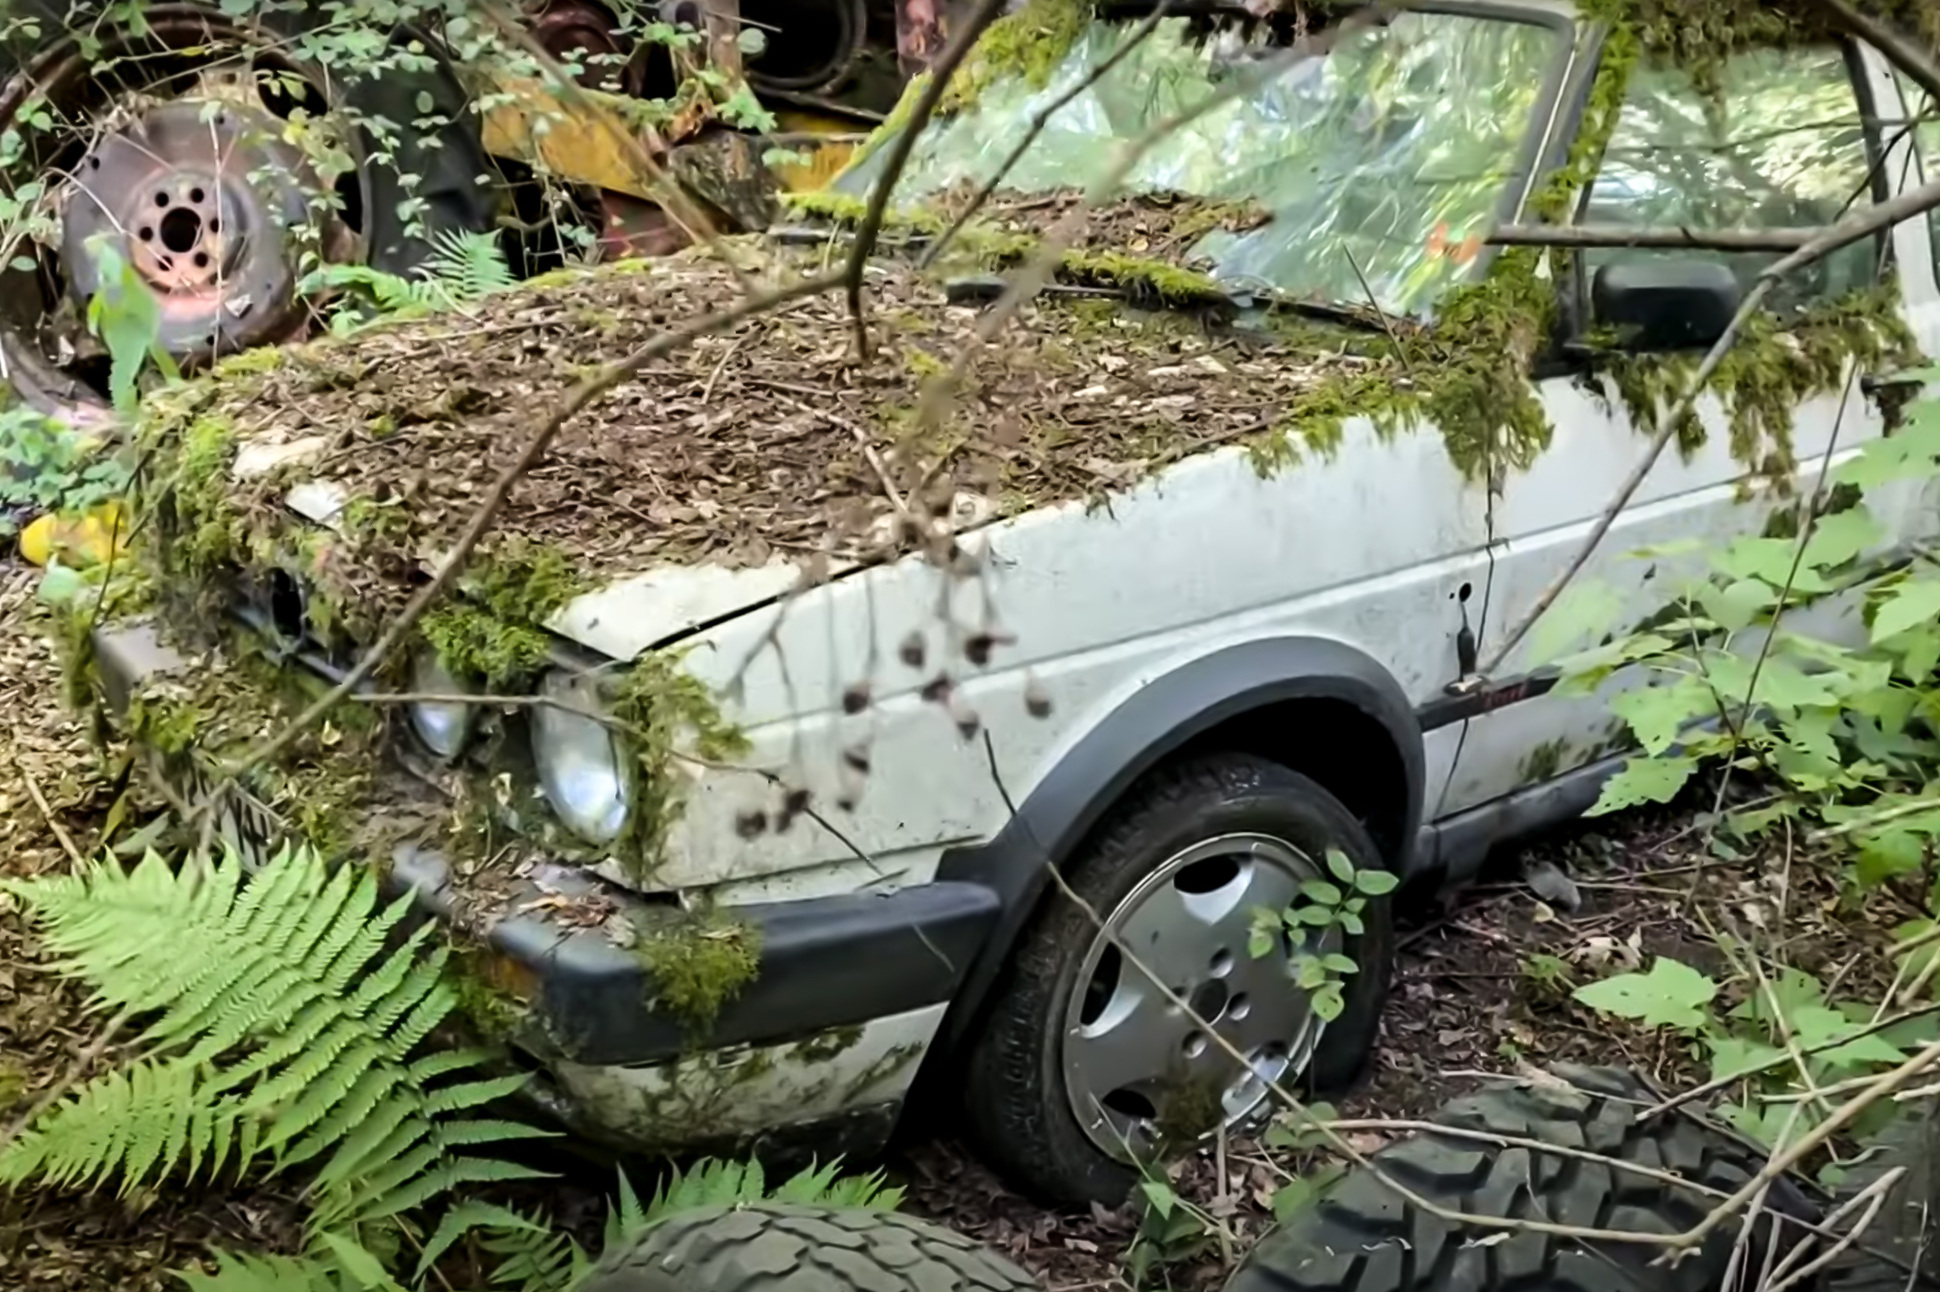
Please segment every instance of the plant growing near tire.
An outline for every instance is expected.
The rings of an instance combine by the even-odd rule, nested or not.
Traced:
[[[1940,827],[1940,799],[1933,794],[1940,763],[1940,564],[1931,550],[1916,551],[1896,570],[1877,579],[1861,606],[1867,641],[1854,648],[1791,629],[1785,611],[1851,591],[1877,566],[1885,533],[1868,505],[1912,506],[1940,472],[1940,401],[1915,403],[1893,435],[1876,439],[1830,474],[1832,489],[1804,540],[1779,536],[1739,539],[1721,552],[1703,553],[1695,542],[1649,549],[1639,559],[1696,566],[1681,587],[1672,617],[1562,660],[1559,694],[1593,694],[1622,669],[1642,681],[1609,701],[1640,749],[1591,808],[1593,815],[1672,799],[1708,759],[1765,779],[1776,792],[1753,805],[1727,808],[1724,825],[1743,835],[1756,835],[1788,820],[1814,828],[1821,839],[1850,847],[1846,878],[1854,891],[1926,871]],[[1614,599],[1593,583],[1568,593],[1539,628],[1554,646],[1606,634],[1614,627]]]
[[[1301,901],[1280,911],[1256,909],[1248,940],[1248,953],[1256,959],[1270,954],[1278,947],[1286,948],[1297,985],[1310,994],[1313,1011],[1327,1022],[1339,1017],[1344,1007],[1343,979],[1359,971],[1355,960],[1341,952],[1327,949],[1330,934],[1358,937],[1365,933],[1364,913],[1370,900],[1390,895],[1400,882],[1391,872],[1377,869],[1356,869],[1346,854],[1336,848],[1327,850],[1327,866],[1332,879],[1306,879],[1300,885]]]

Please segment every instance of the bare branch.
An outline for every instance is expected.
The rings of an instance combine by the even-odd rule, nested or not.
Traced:
[[[930,69],[928,79],[901,131],[891,141],[882,174],[878,177],[843,275],[847,301],[854,325],[857,357],[865,361],[869,355],[861,292],[865,268],[879,237],[891,195],[906,166],[918,136],[930,120],[950,80],[971,49],[1002,8],[1005,0],[979,0]]]
[[[296,716],[282,730],[223,769],[206,802],[246,769],[273,758],[367,680],[430,606],[449,587],[523,475],[541,458],[560,429],[580,411],[655,359],[742,320],[832,289],[844,280],[838,272],[797,281],[745,299],[723,311],[656,336],[630,354],[583,380],[539,425],[517,458],[502,471],[493,487],[440,564],[435,576],[420,588],[375,643],[336,685]]]
[[[1860,11],[1847,0],[1817,0],[1818,4],[1849,32],[1880,50],[1898,69],[1922,88],[1935,102],[1940,103],[1940,65],[1927,50],[1893,26]]]
[[[1722,334],[1708,352],[1680,399],[1662,418],[1644,455],[1626,478],[1570,562],[1507,635],[1479,671],[1485,676],[1495,671],[1580,572],[1657,461],[1679,425],[1688,416],[1749,318],[1758,310],[1773,287],[1783,276],[1908,218],[1922,215],[1940,204],[1940,180],[1936,180],[1855,213],[1817,233],[1812,239],[1762,272]]]
[[[1581,225],[1506,225],[1498,227],[1486,240],[1489,245],[1621,249],[1644,248],[1703,249],[1733,252],[1791,252],[1803,246],[1820,230],[1816,228],[1779,228],[1752,230],[1705,230],[1680,227],[1629,227],[1587,224]]]
[[[1034,115],[1024,134],[989,179],[976,192],[967,206],[940,235],[931,242],[918,263],[919,269],[928,268],[997,189],[1004,179],[1034,143],[1050,119],[1078,96],[1104,78],[1143,43],[1169,11],[1170,0],[1162,1],[1126,39],[1122,45],[1081,80]]]

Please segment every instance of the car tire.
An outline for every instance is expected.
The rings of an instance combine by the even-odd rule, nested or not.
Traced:
[[[1369,1169],[1356,1167],[1316,1200],[1267,1234],[1236,1267],[1223,1292],[1472,1292],[1476,1289],[1538,1288],[1558,1292],[1715,1292],[1725,1286],[1740,1224],[1727,1220],[1675,1267],[1653,1266],[1663,1247],[1630,1242],[1596,1241],[1531,1230],[1485,1228],[1449,1222],[1408,1201]],[[1428,1132],[1397,1141],[1373,1155],[1370,1163],[1382,1173],[1443,1210],[1470,1215],[1645,1233],[1674,1234],[1693,1228],[1715,1206],[1716,1197],[1592,1160]],[[1452,1127],[1585,1150],[1729,1194],[1752,1180],[1764,1165],[1765,1153],[1683,1110],[1643,1120],[1638,1114],[1658,1101],[1654,1092],[1622,1069],[1557,1067],[1566,1084],[1500,1087],[1449,1102],[1432,1119]],[[1817,1225],[1823,1216],[1793,1180],[1774,1180],[1744,1256],[1744,1287],[1756,1284],[1780,1214]],[[1805,1233],[1789,1224],[1778,1242],[1781,1259]]]
[[[434,53],[412,69],[394,68],[340,87],[341,103],[361,119],[395,122],[400,133],[395,147],[384,151],[363,127],[359,201],[364,265],[389,274],[408,275],[432,257],[441,236],[468,232],[491,233],[498,228],[498,191],[478,178],[493,171],[470,92],[433,41],[400,28],[394,40],[421,39]],[[29,406],[78,426],[107,426],[109,419],[106,401],[47,360],[33,343],[4,326],[0,338],[11,390]],[[0,33],[0,86],[11,86],[71,31],[110,21],[108,6],[92,0],[71,7],[63,0],[23,0],[9,12],[5,31]],[[293,46],[306,28],[328,17],[309,12],[266,11],[256,17],[266,39]],[[223,29],[238,25],[210,1],[170,6],[171,22],[207,22]],[[408,123],[434,115],[449,121],[433,135],[414,131]],[[165,48],[158,38],[129,37],[136,49]],[[416,214],[406,218],[407,196]],[[413,176],[409,190],[402,177]]]
[[[577,1292],[1039,1292],[1035,1280],[1015,1264],[964,1236],[936,1224],[894,1212],[764,1202],[680,1213],[654,1225],[638,1238],[605,1253]]]
[[[1097,980],[1079,981],[1099,930],[1092,916],[1054,888],[1019,938],[970,1047],[964,1092],[968,1126],[985,1159],[1029,1195],[1053,1205],[1120,1205],[1138,1179],[1138,1167],[1102,1147],[1079,1121],[1064,1068],[1065,1040],[1070,1021],[1092,1006],[1074,1003],[1077,993],[1091,991]],[[1318,874],[1329,848],[1342,850],[1358,871],[1388,866],[1364,825],[1335,796],[1307,777],[1262,757],[1228,753],[1192,759],[1153,773],[1131,790],[1064,870],[1074,891],[1103,919],[1201,841],[1253,835],[1290,844]],[[1310,1091],[1339,1089],[1361,1074],[1374,1047],[1393,951],[1390,901],[1377,897],[1363,911],[1364,932],[1344,948],[1359,967],[1344,983],[1343,1010],[1324,1028],[1304,1070],[1288,1069],[1279,1079]],[[1168,1017],[1189,1047],[1196,1031],[1175,1009]],[[1247,958],[1249,981],[1263,963],[1248,956],[1243,930],[1232,955]],[[1184,997],[1202,989],[1189,982],[1174,983]],[[1107,1117],[1101,1100],[1093,1124]],[[1245,996],[1230,997],[1234,1011]]]
[[[1864,1243],[1848,1249],[1831,1261],[1824,1278],[1824,1292],[1909,1292],[1940,1287],[1940,1256],[1935,1255],[1931,1234],[1935,1216],[1940,1214],[1940,1100],[1929,1096],[1907,1103],[1866,1147],[1870,1152],[1851,1168],[1838,1187],[1839,1202],[1852,1201],[1894,1169],[1906,1174],[1888,1189],[1878,1214],[1865,1230]]]

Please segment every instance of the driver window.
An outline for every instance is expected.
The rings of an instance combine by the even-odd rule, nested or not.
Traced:
[[[1621,113],[1578,219],[1583,224],[1704,230],[1750,230],[1822,226],[1872,200],[1864,123],[1846,57],[1837,46],[1750,50],[1734,56],[1720,69],[1717,86],[1707,93],[1688,71],[1642,63],[1632,72]],[[1878,279],[1880,243],[1868,239],[1837,252],[1780,283],[1768,299],[1776,310],[1798,309],[1872,285]],[[1642,260],[1708,260],[1728,265],[1744,288],[1784,253],[1625,249],[1585,251],[1582,281],[1587,285],[1601,265]]]

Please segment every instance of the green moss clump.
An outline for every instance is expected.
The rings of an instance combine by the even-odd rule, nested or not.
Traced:
[[[173,515],[167,519],[172,540],[161,548],[166,564],[199,581],[231,562],[245,539],[241,513],[233,499],[230,476],[237,450],[237,433],[225,419],[199,416],[183,432],[162,497]]]
[[[986,30],[946,88],[938,104],[938,115],[947,115],[975,102],[992,84],[1017,75],[1033,88],[1042,88],[1066,58],[1093,17],[1093,7],[1084,0],[1028,0],[1019,9],[996,20]]]
[[[813,219],[825,221],[839,228],[849,229],[860,226],[866,215],[869,203],[863,198],[825,189],[813,191],[782,194],[782,202],[794,213]],[[943,232],[949,221],[934,211],[914,206],[885,209],[883,223],[885,229],[933,236]]]
[[[744,732],[725,720],[708,685],[681,667],[679,654],[658,650],[639,657],[617,685],[611,700],[611,714],[624,731],[635,766],[633,804],[625,835],[616,851],[619,860],[644,878],[663,858],[666,837],[680,810],[683,778],[676,764],[683,748],[707,762],[728,762],[745,754],[749,747]]]
[[[756,977],[760,961],[761,939],[758,928],[712,911],[703,913],[681,912],[640,935],[635,949],[650,978],[651,1002],[681,1020],[696,1040],[702,1039],[719,1015],[720,1008],[735,998]]]
[[[459,583],[464,594],[426,612],[419,630],[444,667],[456,677],[476,679],[492,690],[525,681],[543,669],[550,657],[550,639],[541,626],[590,586],[567,555],[555,548],[520,538],[502,543],[488,553],[475,553]]]
[[[1211,276],[1158,260],[1142,258],[1112,251],[1071,251],[1061,255],[1056,277],[1069,283],[1122,290],[1135,302],[1157,302],[1176,307],[1230,308],[1230,296]]]

